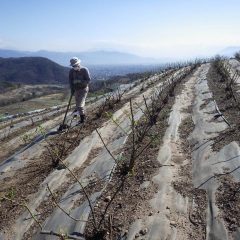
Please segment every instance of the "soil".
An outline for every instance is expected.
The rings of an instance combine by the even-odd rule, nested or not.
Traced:
[[[47,158],[42,158],[28,164],[28,166],[22,169],[15,174],[14,178],[6,178],[1,181],[1,186],[0,195],[9,197],[13,200],[17,199],[18,203],[28,202],[28,195],[35,193],[39,185],[52,170],[52,167],[50,163]],[[19,204],[14,204],[6,200],[2,200],[0,203],[0,229],[2,230],[14,223],[14,222],[23,210],[23,207],[18,205]]]
[[[52,157],[51,150],[50,152],[46,149],[41,156],[36,159],[25,167],[21,168],[20,170],[16,171],[14,178],[8,179],[9,178],[2,179],[0,193],[2,197],[12,191],[13,188],[16,189],[16,193],[13,199],[17,197],[18,202],[27,201],[27,196],[34,193],[38,191],[39,186],[50,172],[51,172],[55,169],[52,164],[54,159]],[[96,128],[101,126],[103,122],[107,120],[107,116],[103,116],[99,119],[96,119],[94,112],[89,111],[89,115],[87,123],[76,128],[71,129],[56,136],[51,137],[47,140],[49,143],[47,148],[54,150],[57,145],[62,151],[61,157],[64,159],[71,153],[84,137],[90,135]],[[11,202],[5,200],[1,202],[0,212],[0,216],[4,216],[0,220],[0,230],[4,229],[12,223],[20,214],[22,210],[22,207],[17,205],[13,206]],[[119,109],[126,101],[126,100],[114,105],[113,111]],[[14,214],[8,214],[14,209]],[[24,187],[26,183],[28,183],[28,187]]]
[[[213,98],[215,99],[220,111],[231,125],[231,127],[220,133],[218,137],[212,139],[214,143],[212,145],[212,149],[216,151],[218,151],[223,147],[233,141],[236,141],[240,143],[239,138],[240,140],[240,111],[239,111],[235,102],[233,99],[228,97],[226,91],[226,87],[225,82],[220,82],[219,79],[221,79],[219,74],[214,67],[215,66],[211,66],[207,75],[209,87],[213,94]]]
[[[27,166],[17,171],[13,178],[8,179],[8,178],[3,179],[0,184],[0,195],[3,196],[8,193],[12,191],[13,188],[16,193],[15,196],[18,196],[18,202],[27,201],[27,196],[37,191],[39,186],[50,172],[52,172],[54,169],[52,165],[52,157],[48,150],[46,149],[41,156],[36,159]],[[75,149],[75,148],[84,137],[91,134],[96,128],[101,126],[103,122],[107,120],[106,116],[102,116],[100,119],[96,119],[95,112],[90,110],[88,116],[88,121],[84,126],[71,129],[56,136],[50,137],[47,141],[51,144],[49,144],[48,148],[53,148],[53,150],[55,146],[61,146],[62,152],[61,157],[63,159]],[[11,202],[7,201],[2,201],[0,209],[0,215],[3,216],[0,220],[0,228],[1,230],[5,228],[13,222],[19,215],[22,209],[23,208],[17,205],[13,206]],[[114,105],[113,111],[118,109],[127,101],[125,100]],[[26,183],[28,183],[28,187],[24,187]],[[9,214],[14,210],[14,214]]]
[[[222,210],[221,214],[229,231],[231,232],[235,232],[240,225],[240,182],[236,182],[230,175],[226,175],[224,176],[218,177],[218,179],[221,183],[216,193],[216,202],[218,207]]]
[[[94,232],[92,228],[92,215],[90,218],[86,230],[86,239],[110,239],[110,234],[115,239],[125,232],[133,222],[139,218],[152,214],[152,210],[148,203],[158,188],[150,181],[158,169],[161,166],[157,160],[157,156],[163,135],[164,135],[167,125],[167,115],[166,113],[161,117],[159,118],[156,124],[148,132],[146,136],[141,143],[138,143],[138,153],[154,138],[155,140],[150,144],[149,148],[140,155],[136,160],[133,171],[127,174],[126,173],[126,169],[129,163],[126,160],[130,158],[131,153],[132,139],[130,135],[122,156],[123,162],[122,164],[118,166],[113,176],[111,181],[102,195],[98,200],[95,209],[95,218],[99,226],[99,233]],[[105,215],[104,211],[109,204],[109,199],[113,199],[114,194],[116,194]],[[144,183],[149,181],[151,182],[147,188],[143,188],[140,186]],[[173,101],[171,99],[168,104],[168,114],[170,108],[169,108]],[[109,218],[111,219],[111,223],[109,225]],[[105,236],[100,237],[101,233]]]
[[[63,185],[54,192],[54,199],[50,196],[40,204],[36,211],[39,213],[38,220],[41,224],[44,222],[47,217],[49,217],[55,208],[56,207],[54,203],[55,201],[58,202],[70,186],[74,184],[75,180],[76,181],[74,177],[69,173],[67,176],[68,178]],[[78,179],[81,175],[83,171],[89,164],[92,160],[92,159],[96,157],[99,151],[99,149],[94,149],[96,150],[91,151],[88,158],[80,168],[76,168],[73,172]],[[90,195],[93,191],[97,191],[98,189],[102,188],[103,182],[102,180],[96,181],[94,178],[85,189],[85,190],[89,197]],[[24,235],[23,238],[25,240],[30,240],[34,234],[35,233],[39,230],[39,227],[35,222]],[[78,202],[76,204],[80,205],[84,200],[85,202],[85,198],[80,198]],[[75,204],[74,208],[77,206]],[[81,192],[78,193],[81,194]]]
[[[152,210],[148,203],[158,189],[151,180],[161,166],[156,159],[162,139],[167,127],[167,119],[175,98],[173,95],[168,100],[163,110],[158,117],[156,122],[147,133],[142,142],[138,143],[138,147],[137,151],[139,152],[153,139],[154,139],[147,149],[136,159],[133,171],[127,173],[126,168],[129,164],[127,160],[131,156],[132,136],[130,134],[122,155],[122,164],[118,165],[111,180],[94,207],[94,213],[96,220],[99,225],[98,231],[94,236],[93,220],[91,214],[86,230],[86,239],[114,239],[127,233],[128,228],[135,220],[153,214]],[[191,117],[189,116],[181,124],[179,131],[181,142],[181,148],[187,160],[185,165],[179,166],[178,177],[172,184],[175,190],[183,196],[189,199],[190,207],[188,211],[189,221],[192,227],[192,232],[189,233],[190,239],[206,239],[206,212],[207,204],[206,191],[194,188],[192,181],[192,177],[191,148],[187,138],[192,131],[194,127]],[[17,195],[19,202],[28,201],[28,196],[38,190],[38,187],[48,174],[53,170],[51,154],[46,150],[42,156],[38,159],[34,159],[34,162],[17,172],[14,178],[4,179],[1,188],[0,196],[5,195],[14,199]],[[230,123],[232,127],[220,133],[218,137],[213,139],[212,149],[218,151],[227,144],[233,141],[239,142],[240,136],[240,121],[239,112],[234,101],[230,98],[226,97],[225,84],[219,81],[219,76],[215,69],[211,67],[208,74],[208,84],[221,111]],[[216,193],[216,203],[229,231],[234,232],[240,225],[240,183],[235,181],[230,175],[217,176],[220,183]],[[100,118],[96,118],[97,110],[89,112],[89,116],[88,123],[83,127],[78,127],[70,130],[68,133],[50,138],[51,147],[63,150],[62,159],[68,156],[84,137],[90,134],[95,128],[100,126],[108,119],[107,115],[103,113]],[[0,229],[4,229],[13,223],[23,210],[19,205],[13,204],[7,201],[0,201]],[[40,222],[44,222],[47,216],[51,214],[55,206],[51,196],[45,201],[43,201],[37,210],[41,214]],[[65,184],[54,193],[56,200],[59,200],[66,191],[75,181],[73,177],[69,173],[68,180]],[[85,189],[89,195],[103,188],[105,183],[100,178],[97,182],[93,180]],[[89,157],[82,167],[74,170],[75,175],[79,177],[84,169],[98,153],[98,149],[91,152]],[[38,226],[34,224],[24,236],[24,239],[31,239]],[[108,111],[113,112],[120,108],[127,100],[124,100]],[[182,86],[180,84],[175,91],[176,96],[181,90]],[[184,110],[188,115],[191,115],[191,108]],[[75,205],[80,205],[84,199],[80,198]],[[144,126],[144,119],[142,118],[138,124]],[[146,189],[142,186],[146,183],[150,183]],[[106,213],[103,211],[107,208]]]
[[[211,90],[220,110],[224,115],[227,120],[231,126],[224,131],[220,132],[218,137],[211,139],[215,142],[212,145],[212,149],[215,151],[219,151],[223,147],[233,141],[240,143],[240,112],[233,98],[228,98],[226,90],[226,82],[219,82],[220,77],[219,74],[212,65],[208,74],[208,80],[209,86]],[[230,174],[226,173],[221,175],[216,176],[220,184],[216,192],[216,203],[218,207],[221,211],[220,213],[230,233],[235,232],[240,225],[240,183],[235,181]]]
[[[0,143],[2,147],[2,151],[0,157],[0,163],[4,161],[4,160],[8,158],[16,152],[18,151],[31,142],[36,135],[40,134],[38,133],[37,132],[37,127],[39,126],[50,119],[60,116],[66,110],[61,110],[59,111],[48,118],[46,118],[37,122],[34,125],[30,125],[20,128],[16,131],[12,133],[10,131],[10,134],[8,136],[1,139],[0,138]],[[28,139],[25,141],[22,140],[14,145],[12,144],[10,149],[8,145],[7,144],[7,148],[3,145],[6,143],[19,136],[24,136],[24,133],[35,128],[36,130],[36,132],[32,134],[29,134]],[[14,121],[13,125],[19,122],[21,122],[21,120]],[[5,127],[9,126],[9,124],[8,123]]]
[[[179,128],[179,133],[180,139],[184,140],[184,144],[182,144],[182,149],[184,150],[185,156],[186,154],[188,158],[191,158],[191,151],[189,143],[187,139],[189,135],[194,129],[195,126],[191,116],[187,116],[182,122]],[[188,113],[192,112],[190,108],[185,111],[189,111]]]
[[[50,151],[46,149],[42,155],[26,166],[15,173],[14,178],[8,179],[5,178],[1,183],[0,196],[11,195],[12,200],[17,200],[21,204],[24,200],[27,204],[29,195],[37,192],[40,185],[43,181],[54,169],[52,164],[54,159]],[[48,149],[55,149],[57,147],[62,150],[61,158],[64,159],[77,147],[82,139],[92,133],[97,128],[101,126],[105,121],[109,120],[109,115],[122,107],[130,99],[122,99],[121,101],[111,105],[111,109],[107,108],[101,114],[101,118],[98,118],[99,112],[99,108],[88,110],[88,118],[86,124],[73,128],[64,133],[48,138]],[[9,231],[9,228],[14,221],[20,214],[24,210],[23,207],[18,204],[13,204],[12,202],[2,199],[0,209],[0,230],[5,231]],[[42,215],[40,222],[53,211],[53,206],[44,201],[38,209]],[[69,183],[63,186],[56,195],[56,199],[59,199],[72,182],[73,180],[69,176]],[[29,240],[31,233],[35,231],[36,225],[30,231],[26,233],[25,237]],[[90,157],[86,163],[91,160]],[[163,79],[159,80],[163,82]],[[128,97],[134,97],[133,95]],[[105,113],[106,110],[108,114]]]
[[[28,132],[27,131],[40,125],[45,122],[51,118],[54,118],[61,115],[65,111],[61,110],[63,111],[58,111],[58,112],[53,114],[53,115],[50,116],[52,117],[46,117],[43,119],[33,123],[34,124],[29,124],[28,126],[22,127],[12,133],[10,130],[10,134],[7,135],[7,136],[0,140],[0,142],[2,142],[9,141],[17,136],[24,134],[24,132]],[[12,124],[12,125],[14,129],[14,124]],[[30,116],[29,119],[31,119]]]
[[[211,98],[207,98],[209,99],[205,99],[203,104],[200,106],[200,110],[204,109],[209,103],[213,101],[213,99]]]
[[[149,200],[153,198],[154,195],[158,190],[156,186],[151,180],[158,171],[161,166],[157,159],[158,152],[164,135],[167,128],[167,121],[176,95],[180,93],[182,89],[182,84],[176,86],[175,93],[168,100],[168,101],[159,115],[156,123],[147,133],[142,142],[138,143],[138,151],[148,144],[151,139],[154,139],[153,143],[136,159],[133,171],[127,173],[126,169],[129,165],[127,159],[131,159],[132,149],[132,133],[129,137],[122,156],[123,164],[118,165],[111,181],[104,192],[98,200],[95,208],[95,218],[98,225],[97,232],[93,227],[93,219],[91,215],[85,230],[86,239],[119,239],[121,236],[126,235],[131,224],[138,219],[144,219],[144,216],[151,216],[153,213],[152,209],[149,204]],[[150,183],[146,189],[141,186],[145,183]],[[139,122],[140,126],[144,121],[144,116]],[[195,202],[200,204],[200,200],[196,197]],[[205,210],[206,205],[202,204]],[[201,225],[204,220],[201,219]],[[184,189],[184,185],[180,188]],[[194,215],[195,208],[192,215]]]
[[[189,135],[194,129],[194,124],[191,115],[182,121],[179,130],[180,139],[182,139],[181,149],[183,149],[185,157],[190,160],[184,165],[180,166],[179,173],[179,179],[173,182],[172,184],[175,190],[183,196],[189,198],[190,204],[190,208],[188,209],[189,221],[191,222],[192,226],[191,239],[205,239],[206,235],[206,219],[207,199],[207,195],[205,190],[195,188],[192,182],[192,170],[191,153],[191,149],[189,141],[187,139]],[[190,115],[192,110],[188,109]]]

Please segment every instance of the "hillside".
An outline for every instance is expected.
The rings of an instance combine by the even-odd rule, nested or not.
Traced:
[[[29,84],[63,84],[67,82],[68,76],[68,68],[60,66],[60,65],[46,58],[40,57],[21,57],[19,58],[0,58],[0,82],[22,83]]]
[[[190,240],[216,239],[221,240],[240,240],[240,133],[239,128],[240,92],[240,62],[235,59],[227,60],[219,57],[211,60],[175,66],[162,72],[153,72],[110,93],[87,98],[87,121],[82,125],[77,124],[79,116],[73,117],[74,105],[70,110],[65,122],[70,127],[62,131],[58,130],[64,116],[66,105],[61,105],[32,112],[28,114],[6,119],[0,123],[0,178],[1,182],[0,197],[0,240],[17,239],[28,240],[32,239],[39,240],[73,239],[80,240],[141,240],[161,240],[165,239]]]

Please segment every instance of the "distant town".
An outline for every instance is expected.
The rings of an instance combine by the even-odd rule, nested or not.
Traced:
[[[144,72],[153,71],[155,72],[159,70],[163,67],[163,64],[159,65],[93,65],[89,66],[89,71],[90,69],[91,75],[93,80],[108,80],[110,77],[115,76],[122,76],[131,73],[140,73]]]

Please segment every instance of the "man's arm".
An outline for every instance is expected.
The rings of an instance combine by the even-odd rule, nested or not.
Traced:
[[[85,68],[85,75],[84,73],[85,77],[84,75],[84,80],[86,80],[88,84],[91,80],[91,78],[89,72],[87,68]]]

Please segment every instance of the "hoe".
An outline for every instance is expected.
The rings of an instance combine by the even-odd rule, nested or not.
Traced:
[[[72,98],[73,94],[72,93],[69,99],[68,105],[66,110],[62,124],[59,126],[58,130],[59,132],[65,130],[63,129],[68,129],[70,126],[65,123],[66,118],[67,114],[68,113]]]

